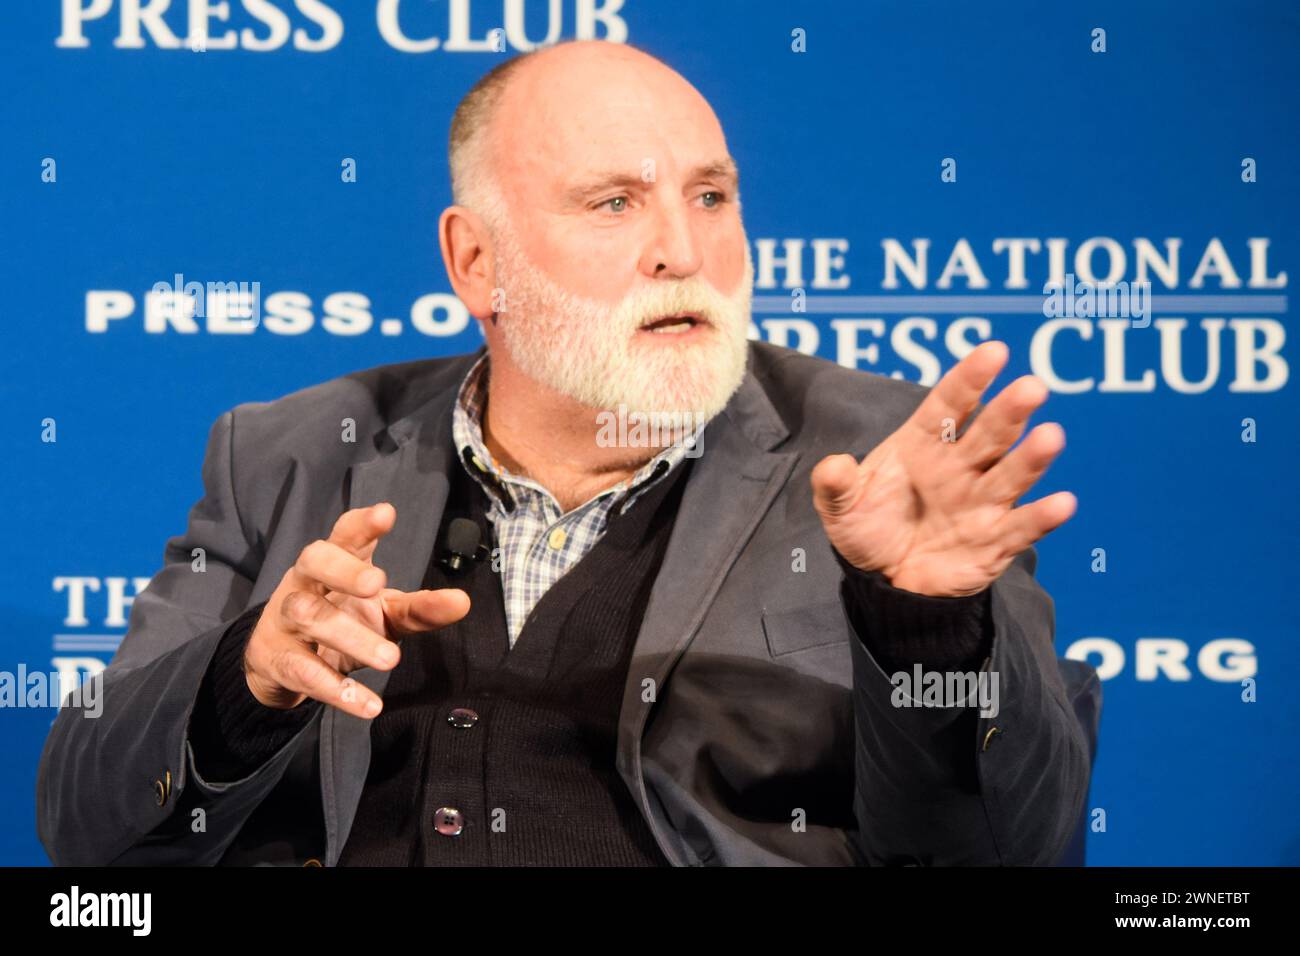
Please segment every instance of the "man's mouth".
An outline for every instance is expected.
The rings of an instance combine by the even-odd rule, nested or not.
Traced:
[[[688,333],[697,327],[707,324],[706,320],[697,313],[685,312],[650,320],[641,326],[640,331],[669,335]]]

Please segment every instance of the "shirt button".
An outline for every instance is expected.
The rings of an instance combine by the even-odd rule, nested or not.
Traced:
[[[472,727],[479,721],[479,715],[473,709],[457,707],[450,711],[447,719],[449,724],[453,727],[460,729],[467,729]]]
[[[457,808],[443,807],[437,810],[435,816],[435,828],[437,832],[445,836],[458,836],[463,829],[463,816]]]
[[[561,528],[556,528],[549,534],[548,543],[550,548],[557,551],[563,548],[567,539],[567,533]]]

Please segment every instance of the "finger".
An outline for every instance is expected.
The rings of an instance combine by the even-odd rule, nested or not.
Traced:
[[[1047,399],[1050,391],[1042,380],[1031,374],[1019,378],[1003,389],[977,414],[957,444],[967,461],[981,470],[992,467],[1022,435],[1030,417]]]
[[[1016,501],[1041,477],[1065,446],[1065,432],[1059,424],[1050,422],[1041,424],[1031,430],[1022,442],[979,478],[977,484],[980,498],[1006,504]]]
[[[329,647],[356,661],[359,666],[367,666],[382,670],[389,670],[397,664],[400,658],[400,650],[396,644],[372,630],[359,620],[320,596],[307,591],[295,591],[286,596],[280,607],[281,629],[302,639]]]
[[[1077,511],[1077,499],[1071,492],[1059,492],[1014,509],[1004,517],[999,533],[1008,554],[1019,554],[1068,520]]]
[[[271,678],[282,687],[307,696],[364,719],[374,718],[382,709],[382,701],[378,695],[353,678],[345,677],[299,642],[287,643],[272,656],[269,666]]]
[[[833,517],[850,509],[856,496],[859,467],[857,460],[850,454],[838,454],[823,458],[813,469],[810,477],[815,508],[822,516]]]
[[[349,510],[338,518],[328,539],[361,559],[369,561],[380,538],[391,530],[396,521],[396,511],[390,503],[381,502],[371,506]]]
[[[980,397],[1006,364],[1009,354],[1008,346],[998,341],[989,341],[980,345],[945,374],[926,396],[909,420],[909,424],[928,437],[939,437],[950,427],[959,428],[978,403]]]
[[[383,570],[358,557],[331,540],[318,540],[304,548],[294,566],[295,574],[304,586],[318,592],[326,588],[361,598],[375,597],[386,586],[387,578]]]
[[[470,606],[469,596],[461,589],[424,590],[413,592],[404,592],[394,589],[386,589],[382,595],[385,617],[390,634],[401,635],[425,632],[443,627],[458,621],[468,613]]]

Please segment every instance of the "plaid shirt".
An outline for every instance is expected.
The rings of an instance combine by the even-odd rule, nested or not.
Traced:
[[[550,587],[598,543],[622,493],[628,492],[617,513],[625,511],[652,485],[670,472],[688,453],[688,443],[680,440],[660,451],[630,478],[598,494],[566,514],[549,491],[533,480],[512,474],[493,460],[482,438],[481,419],[487,396],[486,388],[489,356],[486,352],[472,367],[462,382],[453,414],[453,436],[465,469],[484,489],[490,502],[487,517],[493,528],[493,566],[500,570],[510,646],[514,645],[530,612]],[[699,446],[703,424],[694,431],[695,447]]]

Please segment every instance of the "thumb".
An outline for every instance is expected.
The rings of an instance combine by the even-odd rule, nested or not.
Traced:
[[[814,506],[823,517],[836,517],[849,509],[853,503],[853,498],[857,489],[858,463],[851,454],[836,454],[822,459],[814,468],[811,474]]]
[[[394,589],[386,589],[381,593],[386,625],[390,634],[399,636],[435,630],[456,622],[468,613],[471,603],[468,595],[462,589],[445,589],[405,592]]]

